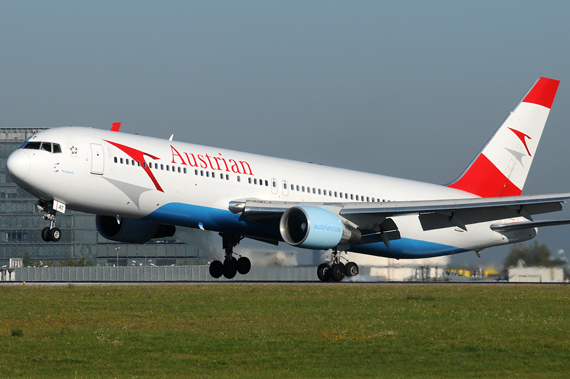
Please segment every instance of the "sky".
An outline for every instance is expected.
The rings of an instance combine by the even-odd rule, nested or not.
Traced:
[[[493,1],[464,2],[446,1],[128,1],[5,1],[0,1],[0,127],[56,127],[70,124],[109,129],[112,122],[122,122],[122,131],[190,142],[442,184],[451,182],[462,172],[534,82],[541,76],[562,80],[523,194],[570,192],[568,145],[570,138],[570,44],[569,2]],[[537,239],[554,251],[570,252],[569,227],[542,228]],[[495,248],[483,251],[483,260],[478,261],[474,253],[459,254],[459,262],[501,262],[509,249]],[[570,210],[547,216],[551,218],[570,217]]]

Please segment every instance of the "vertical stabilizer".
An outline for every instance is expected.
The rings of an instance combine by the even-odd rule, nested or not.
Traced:
[[[511,113],[463,174],[454,182],[449,187],[465,191],[483,197],[517,196],[521,194],[548,116],[560,81],[546,78],[540,78]]]

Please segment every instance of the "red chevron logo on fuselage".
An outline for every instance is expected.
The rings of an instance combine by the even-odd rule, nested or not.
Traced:
[[[136,149],[117,143],[106,140],[103,140],[118,148],[124,152],[131,157],[134,161],[140,162],[140,166],[147,174],[155,186],[158,191],[164,192],[151,170],[150,165],[146,163],[145,159],[145,155],[155,160],[160,160],[160,158]]]

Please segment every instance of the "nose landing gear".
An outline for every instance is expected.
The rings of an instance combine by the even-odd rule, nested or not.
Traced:
[[[42,210],[47,213],[43,216],[44,220],[48,220],[50,222],[50,226],[42,229],[41,233],[41,237],[43,241],[48,242],[57,242],[62,238],[62,233],[60,229],[56,227],[56,212],[53,208],[51,203],[46,202],[39,200],[37,204],[38,209]]]
[[[345,276],[349,277],[353,276],[358,275],[359,271],[358,265],[353,262],[349,262],[347,258],[341,257],[341,253],[334,249],[331,255],[331,259],[332,265],[325,263],[323,263],[317,267],[317,275],[319,279],[324,282],[328,281],[331,279],[337,282],[339,282],[343,280]],[[341,258],[347,261],[346,265],[340,261]]]
[[[223,233],[219,233],[223,240],[223,247],[225,251],[225,258],[223,263],[217,260],[211,262],[209,269],[210,275],[214,278],[219,278],[223,275],[226,279],[231,279],[235,277],[237,273],[244,275],[250,271],[251,267],[251,263],[249,259],[242,256],[237,260],[233,255],[233,248],[238,245],[243,238],[242,236],[234,234]]]

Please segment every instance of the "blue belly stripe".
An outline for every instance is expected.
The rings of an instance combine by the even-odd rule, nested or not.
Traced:
[[[206,230],[239,234],[282,241],[278,226],[270,226],[255,222],[239,215],[226,210],[181,203],[169,203],[159,208],[140,220],[169,224],[194,228],[198,228],[200,222]],[[427,258],[460,253],[468,250],[447,245],[407,238],[390,241],[390,250],[386,247],[384,243],[380,242],[363,245],[355,245],[349,251],[370,255],[401,259],[408,259]]]

